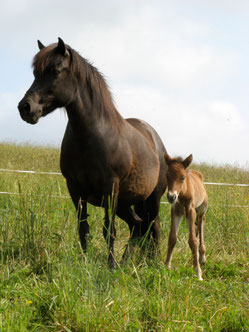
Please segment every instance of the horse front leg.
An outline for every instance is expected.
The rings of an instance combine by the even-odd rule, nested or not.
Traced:
[[[82,248],[84,253],[86,253],[87,247],[87,241],[86,239],[89,234],[89,225],[87,221],[87,216],[88,218],[87,211],[87,202],[80,199],[79,201],[78,214],[78,219],[79,229],[78,227],[79,232],[79,236]]]
[[[199,241],[199,256],[200,254],[199,260],[200,264],[204,265],[206,262],[206,254],[205,256],[206,250],[204,242],[204,231],[205,219],[205,215],[201,215],[198,221],[198,225]]]
[[[79,236],[82,248],[85,253],[87,249],[87,242],[86,238],[89,233],[89,225],[87,221],[88,214],[87,213],[87,202],[81,198],[80,192],[77,185],[73,182],[69,180],[67,180],[67,186],[74,205],[77,212],[78,220],[78,228]]]
[[[199,280],[203,280],[202,277],[202,272],[199,261],[198,241],[197,240],[195,228],[196,214],[195,208],[194,207],[190,207],[186,213],[188,223],[189,231],[189,245],[193,255],[193,264],[196,271],[197,276]]]
[[[118,197],[118,185],[114,183],[113,185],[111,197],[110,195],[105,195],[104,198],[105,217],[104,219],[103,234],[105,239],[108,246],[108,264],[111,270],[115,267],[116,263],[116,262],[114,258],[114,243],[116,236],[115,221],[115,217],[117,209]]]
[[[171,267],[171,265],[173,250],[175,246],[177,239],[177,235],[181,219],[183,215],[183,209],[181,208],[177,208],[173,206],[171,209],[171,226],[168,241],[168,246],[167,255],[165,263],[167,267],[170,271]]]

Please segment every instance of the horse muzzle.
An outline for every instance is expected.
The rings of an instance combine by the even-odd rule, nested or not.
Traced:
[[[42,109],[39,104],[33,105],[35,104],[27,100],[24,99],[20,101],[20,102],[18,105],[19,112],[22,119],[28,123],[31,124],[36,124],[39,120],[39,119],[42,115]]]
[[[178,197],[176,193],[174,192],[170,192],[170,190],[167,194],[167,198],[170,204],[174,204],[177,200],[177,196]]]

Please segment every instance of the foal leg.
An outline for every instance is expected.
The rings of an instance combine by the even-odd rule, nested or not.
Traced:
[[[166,265],[169,270],[171,269],[171,263],[173,250],[175,246],[177,238],[177,235],[181,219],[183,215],[184,210],[180,207],[173,206],[172,208],[171,206],[171,226],[168,241],[168,248],[167,255],[165,263]]]
[[[89,233],[89,225],[87,221],[87,216],[88,218],[87,211],[87,203],[86,201],[81,199],[81,197],[77,188],[72,182],[68,181],[67,182],[67,186],[71,197],[77,211],[78,219],[78,226],[79,236],[82,248],[85,253],[87,249],[87,243],[86,238]]]
[[[196,235],[195,226],[196,216],[196,212],[194,207],[192,207],[186,212],[189,230],[189,245],[193,255],[193,263],[199,280],[203,280],[202,277],[202,269],[201,271],[199,260],[198,243]]]
[[[199,241],[199,256],[200,254],[199,260],[200,264],[203,264],[203,266],[206,262],[206,255],[205,257],[206,249],[204,243],[204,229],[205,219],[205,215],[201,215],[198,221],[198,225]]]

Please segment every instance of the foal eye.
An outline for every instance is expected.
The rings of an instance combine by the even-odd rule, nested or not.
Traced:
[[[180,179],[181,182],[184,182],[185,178],[185,177],[182,176]]]

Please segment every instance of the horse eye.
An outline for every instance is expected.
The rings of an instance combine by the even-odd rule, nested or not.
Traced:
[[[180,179],[181,182],[184,182],[185,178],[185,177],[182,176]]]
[[[60,73],[60,71],[56,69],[52,69],[54,70],[52,71],[54,75],[59,75]]]

